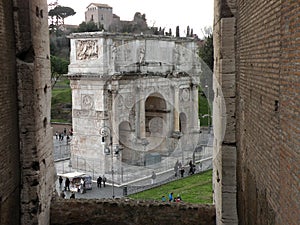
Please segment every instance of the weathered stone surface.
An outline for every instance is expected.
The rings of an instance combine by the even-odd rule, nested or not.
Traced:
[[[180,224],[215,225],[215,209],[213,205],[206,205],[174,203],[165,203],[150,201],[136,201],[127,199],[115,200],[56,200],[52,202],[51,209],[51,225],[62,224],[66,225],[71,224],[118,224],[122,225],[129,224],[133,225],[148,224],[171,224],[178,225]]]
[[[98,174],[109,174],[114,165],[116,183],[131,181],[121,178],[121,173],[127,173],[128,164],[137,168],[130,171],[130,179],[136,179],[144,177],[153,169],[141,173],[139,166],[147,165],[146,154],[157,154],[161,157],[166,156],[173,157],[172,161],[181,160],[186,164],[192,157],[194,149],[198,142],[200,129],[198,119],[198,90],[200,71],[200,62],[196,62],[195,44],[192,38],[179,38],[144,35],[101,33],[92,33],[72,34],[71,39],[71,60],[68,77],[71,81],[73,109],[73,121],[74,135],[71,144],[72,164],[73,168],[93,171]],[[120,148],[121,145],[122,150],[116,159],[111,160],[110,156],[106,155],[105,150]],[[178,149],[179,137],[181,146],[185,146],[184,153],[173,153]],[[169,164],[168,169],[172,169],[173,165]],[[108,129],[102,134],[101,129]]]
[[[224,1],[220,1],[221,13],[219,14],[215,14],[215,19],[219,16],[223,16],[226,18],[218,18],[218,22],[215,26],[214,34],[215,58],[216,77],[215,82],[214,114],[213,121],[215,133],[214,156],[214,175],[213,182],[216,208],[217,224],[238,224],[236,197],[236,143],[236,78],[235,74],[236,70],[235,51],[235,32],[236,20],[233,16],[227,16],[231,11],[227,8],[223,8],[224,4],[228,7]],[[223,15],[223,10],[227,11]]]

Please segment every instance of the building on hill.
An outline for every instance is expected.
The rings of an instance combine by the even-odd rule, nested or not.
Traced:
[[[145,16],[145,14],[141,14],[140,12],[136,12],[132,21],[127,21],[121,20],[119,16],[115,14],[113,14],[113,8],[106,4],[92,3],[87,6],[87,10],[85,13],[85,22],[87,23],[91,21],[92,21],[98,25],[99,28],[102,24],[106,31],[115,32],[139,33],[143,32],[144,33],[151,33],[151,31],[148,27]]]
[[[113,15],[112,11],[113,11],[112,7],[106,4],[92,3],[91,3],[87,6],[87,10],[85,13],[85,22],[89,22],[92,21],[98,25],[98,26],[103,25],[104,29],[107,30],[108,30],[110,26],[113,22]]]

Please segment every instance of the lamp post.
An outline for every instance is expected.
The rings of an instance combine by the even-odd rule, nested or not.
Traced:
[[[114,185],[114,168],[113,159],[114,151],[113,151],[111,130],[109,127],[105,126],[100,129],[100,135],[103,137],[107,137],[109,136],[110,143],[109,144],[109,148],[105,143],[104,152],[107,155],[111,154],[111,166],[112,184],[112,198],[115,198]],[[118,154],[119,150],[118,146],[116,146],[116,154]]]

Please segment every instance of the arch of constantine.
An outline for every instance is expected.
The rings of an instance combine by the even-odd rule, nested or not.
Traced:
[[[161,171],[173,168],[176,160],[186,163],[191,160],[199,139],[200,129],[198,118],[198,90],[201,68],[196,56],[196,44],[193,38],[178,38],[161,36],[100,33],[80,33],[71,35],[71,53],[68,78],[72,89],[73,121],[74,136],[71,145],[71,159],[72,167],[81,170],[92,171],[97,174],[108,174],[114,171],[116,182],[120,183],[143,177],[150,174],[152,170]]]

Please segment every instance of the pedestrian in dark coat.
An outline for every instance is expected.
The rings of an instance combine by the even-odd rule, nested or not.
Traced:
[[[63,179],[60,175],[59,177],[59,186],[61,189],[62,185]]]
[[[100,188],[101,188],[102,181],[102,177],[100,175],[97,180],[97,187]]]
[[[65,190],[71,191],[70,190],[70,186],[69,188],[70,182],[69,178],[66,178],[65,183]]]
[[[103,183],[103,187],[105,187],[106,179],[107,178],[103,175],[102,179]]]

